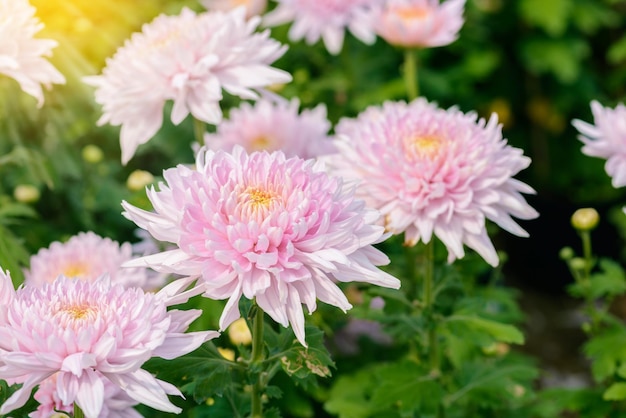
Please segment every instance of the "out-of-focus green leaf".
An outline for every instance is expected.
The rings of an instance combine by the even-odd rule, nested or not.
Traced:
[[[603,399],[613,401],[620,401],[626,399],[626,382],[616,382],[611,385],[603,394]]]
[[[568,20],[572,4],[571,0],[522,0],[518,3],[521,16],[529,23],[543,29],[552,36],[557,36],[562,35],[567,27]]]
[[[587,342],[583,348],[584,352],[592,361],[592,373],[595,380],[599,382],[609,377],[612,377],[621,363],[626,362],[626,329],[622,326],[617,326],[603,332]]]
[[[581,40],[573,39],[561,39],[555,40],[538,38],[536,39],[531,39],[523,43],[521,49],[522,58],[526,65],[530,71],[538,74],[545,73],[551,73],[561,82],[565,84],[573,82],[579,75],[581,68],[581,61],[589,55],[589,47],[587,43]]]
[[[498,341],[509,343],[520,344],[524,344],[524,335],[515,326],[494,321],[474,316],[460,315],[453,315],[447,318],[446,322],[460,324],[476,330],[483,331],[489,334]]]
[[[607,55],[607,60],[613,64],[618,64],[626,60],[626,34],[618,40],[612,44],[608,50]]]

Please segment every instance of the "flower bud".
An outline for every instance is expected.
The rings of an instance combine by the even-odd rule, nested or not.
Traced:
[[[599,221],[599,214],[595,209],[591,208],[582,208],[575,211],[571,218],[571,223],[574,228],[580,231],[589,231],[595,228]]]
[[[228,335],[231,342],[235,345],[247,345],[251,344],[252,340],[252,336],[245,319],[239,318],[230,325],[228,329]]]
[[[565,247],[561,249],[559,253],[559,257],[563,260],[568,260],[572,259],[575,255],[574,250],[570,247]]]
[[[217,347],[218,352],[226,359],[232,361],[234,361],[235,357],[235,352],[232,350],[227,348]]]
[[[32,185],[20,184],[15,188],[13,193],[15,200],[21,203],[33,203],[38,201],[40,197],[40,193],[38,188]]]
[[[82,158],[87,162],[92,164],[96,164],[102,161],[104,156],[103,152],[99,146],[93,145],[86,145],[82,150]]]
[[[150,172],[142,170],[134,170],[129,176],[127,180],[126,184],[129,190],[133,191],[137,191],[141,190],[146,186],[154,182],[154,176]]]

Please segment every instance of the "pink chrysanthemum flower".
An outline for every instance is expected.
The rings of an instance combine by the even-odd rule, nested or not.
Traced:
[[[336,127],[339,153],[328,157],[332,173],[360,182],[356,194],[383,214],[385,227],[394,234],[405,233],[406,244],[413,245],[420,241],[429,242],[434,234],[447,246],[450,261],[464,256],[463,244],[475,250],[491,265],[497,266],[499,259],[485,229],[485,220],[489,219],[514,235],[527,236],[526,232],[510,218],[532,219],[539,214],[526,203],[521,193],[534,193],[533,188],[511,177],[530,164],[530,159],[522,154],[521,150],[508,146],[504,140],[495,113],[487,122],[472,113],[464,114],[457,109],[442,110],[422,99],[418,99],[409,104],[402,102],[387,102],[381,107],[370,107],[355,119],[342,119]]]
[[[465,0],[447,0],[440,4],[439,0],[388,0],[385,4],[375,9],[372,16],[376,32],[390,44],[405,47],[437,47],[450,44],[458,38],[458,34],[464,22],[463,16]]]
[[[258,16],[263,14],[267,7],[267,0],[201,0],[201,4],[208,10],[215,10],[228,11],[240,7],[245,7],[246,11],[246,17],[249,18],[254,16]]]
[[[107,273],[114,284],[120,283],[125,287],[141,287],[146,290],[153,290],[164,283],[149,280],[148,274],[145,268],[127,268],[121,267],[123,263],[133,258],[132,247],[129,243],[120,244],[108,238],[103,238],[92,232],[84,232],[70,238],[67,242],[53,242],[48,248],[42,249],[30,259],[30,269],[25,271],[25,283],[29,285],[40,286],[44,283],[53,282],[60,274],[70,278],[77,278],[87,281],[92,281]]]
[[[594,118],[595,125],[590,124],[581,120],[573,120],[573,124],[581,134],[579,138],[584,144],[582,151],[585,155],[606,159],[605,170],[612,180],[612,185],[616,188],[626,186],[626,106],[620,103],[614,109],[603,107],[598,101],[591,101],[591,107]]]
[[[289,82],[292,78],[287,72],[271,67],[272,63],[285,53],[286,47],[269,38],[269,31],[254,33],[260,21],[258,16],[245,21],[245,8],[239,8],[227,13],[219,12],[209,12],[198,14],[186,8],[177,16],[160,15],[150,23],[143,26],[142,32],[133,34],[108,62],[101,76],[86,77],[85,82],[97,87],[95,100],[103,106],[104,113],[97,124],[122,125],[120,138],[123,163],[129,162],[138,146],[146,142],[157,133],[162,124],[164,104],[168,100],[174,100],[171,119],[174,124],[180,124],[190,112],[196,119],[216,125],[222,118],[220,103],[223,89],[244,99],[256,99],[258,90],[272,84]]]
[[[52,283],[46,283],[40,287],[24,286],[15,291],[9,276],[0,276],[0,294],[9,293],[5,320],[0,323],[0,379],[23,385],[0,408],[0,414],[6,414],[26,403],[33,388],[50,377],[56,375],[56,393],[63,405],[77,404],[88,418],[98,418],[103,408],[105,393],[105,379],[121,389],[134,400],[159,410],[176,413],[182,410],[170,402],[167,395],[183,395],[173,385],[155,378],[141,367],[150,357],[175,358],[195,350],[205,341],[218,335],[213,331],[184,333],[192,321],[200,315],[200,310],[167,310],[168,305],[180,302],[182,296],[171,298],[179,284],[172,284],[156,294],[143,292],[140,288],[126,289],[120,285],[112,285],[106,276],[92,283],[62,276]]]
[[[275,26],[294,21],[287,36],[293,42],[303,39],[310,45],[316,43],[321,37],[327,50],[332,54],[338,54],[342,49],[346,28],[356,37],[366,44],[374,44],[376,36],[372,27],[372,22],[368,15],[372,6],[380,2],[382,0],[278,0],[278,6],[264,17],[264,25]]]
[[[241,296],[252,299],[277,322],[285,326],[291,325],[299,341],[305,346],[303,303],[311,313],[316,309],[316,299],[346,310],[352,307],[335,281],[346,282],[357,281],[396,288],[400,285],[398,280],[375,267],[389,262],[388,257],[370,245],[385,239],[383,228],[372,224],[378,217],[378,212],[364,208],[364,202],[353,199],[353,189],[343,187],[340,179],[328,176],[321,163],[295,157],[287,159],[283,152],[258,152],[248,155],[242,147],[236,147],[232,154],[202,150],[197,157],[196,171],[182,164],[164,172],[165,184],[160,184],[160,191],[149,190],[148,195],[157,213],[148,212],[123,202],[126,216],[159,240],[177,243],[178,249],[132,261],[131,266],[148,265],[155,269],[199,276],[206,287],[205,296],[215,299],[229,299],[220,319],[220,329],[224,329],[240,316],[238,304]]]
[[[127,395],[121,388],[105,378],[101,376],[102,382],[104,386],[104,393],[103,406],[98,418],[143,418],[133,407],[139,403]],[[57,378],[59,374],[57,373],[41,382],[33,397],[40,405],[37,410],[29,414],[29,418],[49,418],[54,416],[55,411],[61,411],[70,414],[74,409],[73,404],[64,404],[57,392]]]
[[[205,142],[209,148],[216,150],[220,149],[231,151],[235,145],[241,145],[249,152],[265,150],[270,151],[282,150],[287,157],[299,156],[304,159],[308,159],[331,153],[335,151],[333,143],[328,135],[331,125],[326,116],[326,109],[324,105],[319,105],[315,108],[310,110],[304,110],[299,114],[299,101],[295,99],[290,102],[286,101],[273,102],[268,100],[261,100],[252,105],[244,102],[239,108],[230,110],[229,120],[225,121],[218,126],[215,134],[205,134]]]
[[[37,99],[38,107],[42,106],[44,102],[42,87],[50,88],[51,84],[65,84],[65,77],[51,64],[43,57],[52,55],[51,50],[57,46],[57,42],[49,39],[38,39],[33,36],[44,27],[35,16],[35,8],[31,6],[27,0],[0,0],[0,73],[15,79],[23,91]]]

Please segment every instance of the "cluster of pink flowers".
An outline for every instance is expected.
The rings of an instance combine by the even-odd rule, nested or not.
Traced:
[[[35,8],[31,6],[27,0],[0,0],[0,73],[16,80],[19,84],[23,91],[36,98],[39,107],[43,106],[44,100],[42,85],[48,88],[53,84],[65,84],[65,77],[49,62],[44,57],[51,55],[51,51],[57,44],[55,40],[34,38],[35,34],[44,27],[35,16]]]
[[[372,245],[385,238],[383,227],[374,225],[379,213],[365,207],[364,202],[353,198],[354,189],[343,187],[341,179],[329,176],[321,163],[296,157],[288,158],[280,151],[272,153],[258,152],[247,154],[243,148],[237,147],[231,152],[203,150],[198,154],[195,169],[183,165],[164,171],[165,184],[160,184],[160,190],[150,189],[147,194],[157,213],[146,211],[124,202],[125,215],[158,239],[176,244],[178,249],[138,259],[126,265],[151,267],[156,270],[201,277],[206,296],[215,299],[229,299],[220,319],[220,328],[224,329],[240,316],[239,301],[242,296],[253,300],[273,319],[284,326],[291,325],[299,341],[305,346],[303,303],[311,313],[316,309],[316,299],[346,310],[352,307],[336,283],[357,281],[395,288],[399,287],[400,281],[375,267],[388,263],[389,259]]]

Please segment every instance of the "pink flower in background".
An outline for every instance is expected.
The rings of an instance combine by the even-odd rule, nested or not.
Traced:
[[[88,418],[98,418],[103,409],[106,392],[104,379],[118,387],[134,400],[159,410],[176,413],[182,410],[170,402],[167,395],[183,395],[173,385],[155,378],[141,367],[150,357],[174,358],[193,351],[205,341],[218,335],[213,331],[184,333],[192,321],[200,315],[200,310],[183,311],[167,309],[168,305],[179,302],[181,298],[171,299],[172,289],[169,285],[157,294],[145,293],[139,288],[126,289],[120,285],[111,285],[107,277],[91,282],[60,277],[52,283],[45,283],[40,287],[26,286],[14,291],[9,277],[0,277],[1,295],[9,288],[10,299],[5,307],[7,311],[6,320],[0,323],[0,378],[23,386],[1,405],[0,414],[7,414],[25,404],[33,388],[52,376],[56,375],[56,395],[63,405],[77,404]]]
[[[380,0],[278,0],[278,6],[264,17],[264,25],[275,26],[290,22],[293,22],[288,35],[290,40],[294,42],[303,39],[310,45],[316,43],[321,37],[327,50],[332,54],[338,54],[342,48],[346,29],[350,30],[352,34],[366,44],[373,44],[375,40],[375,34],[368,14],[372,6],[380,2]]]
[[[0,0],[0,73],[16,80],[23,91],[37,99],[38,108],[42,106],[44,102],[42,87],[50,88],[51,84],[65,84],[65,77],[43,57],[52,55],[51,50],[57,46],[57,42],[49,39],[38,39],[33,36],[44,27],[35,16],[35,8],[31,6],[27,0]]]
[[[103,406],[98,418],[141,418],[142,416],[132,407],[138,404],[138,402],[129,397],[122,389],[100,375],[104,387],[104,393]],[[34,399],[41,404],[37,410],[29,414],[29,418],[50,418],[57,411],[62,411],[69,414],[73,412],[73,404],[64,404],[57,391],[57,378],[59,374],[57,373],[46,379],[40,383],[38,388],[34,395]],[[95,375],[99,375],[97,371]]]
[[[409,104],[402,102],[387,102],[381,107],[369,107],[355,119],[342,119],[336,127],[339,152],[327,158],[332,173],[359,182],[356,195],[383,214],[385,227],[394,234],[405,233],[406,244],[413,245],[420,241],[429,242],[434,233],[448,248],[450,262],[464,256],[463,244],[475,250],[491,265],[497,266],[499,259],[486,231],[485,220],[489,219],[504,229],[518,236],[527,236],[526,232],[511,218],[530,219],[539,215],[528,205],[520,193],[534,193],[533,188],[511,177],[530,165],[530,159],[522,154],[521,150],[508,146],[501,133],[495,114],[487,121],[477,118],[475,113],[464,114],[457,109],[442,110],[423,99],[418,99]]]
[[[70,278],[77,278],[87,281],[92,281],[107,273],[114,284],[120,284],[126,287],[140,286],[146,290],[153,290],[163,284],[162,279],[154,280],[149,280],[148,273],[145,268],[122,268],[122,264],[133,257],[131,244],[125,243],[121,245],[108,238],[103,238],[92,232],[84,232],[70,238],[66,243],[54,242],[46,249],[42,249],[30,259],[30,269],[25,271],[25,283],[29,285],[40,286],[45,283],[53,282],[60,274]]]
[[[305,344],[303,303],[310,313],[316,309],[316,299],[346,310],[352,307],[335,281],[346,282],[359,281],[398,289],[400,281],[375,267],[389,262],[387,257],[371,245],[385,239],[383,228],[372,224],[378,219],[378,212],[365,208],[363,201],[353,199],[353,189],[343,187],[340,179],[328,175],[320,163],[295,157],[287,159],[283,152],[256,152],[248,155],[242,147],[235,147],[232,154],[202,150],[197,157],[196,170],[183,165],[164,171],[165,184],[161,184],[159,191],[149,190],[148,195],[157,213],[148,212],[123,202],[126,216],[159,240],[175,243],[180,248],[129,262],[133,266],[149,265],[155,269],[199,276],[206,289],[205,296],[215,299],[229,299],[220,319],[220,328],[224,329],[241,316],[238,305],[241,296],[252,299],[277,322],[284,326],[291,325],[299,341]]]
[[[447,45],[455,41],[464,22],[463,16],[465,0],[447,0],[440,4],[439,0],[389,0],[384,4],[374,10],[372,17],[376,32],[390,44],[405,47],[437,47]]]
[[[174,100],[171,119],[174,124],[180,124],[190,112],[196,119],[216,125],[223,119],[220,104],[223,89],[232,94],[245,99],[258,99],[257,91],[271,84],[290,82],[291,77],[287,72],[271,67],[272,63],[285,53],[286,47],[269,37],[269,31],[254,33],[261,19],[257,17],[245,21],[245,9],[239,8],[229,13],[211,12],[197,14],[186,8],[177,16],[160,15],[150,23],[143,26],[142,32],[133,34],[108,62],[101,76],[86,77],[85,81],[96,87],[96,101],[103,106],[103,114],[97,124],[121,125],[120,141],[122,150],[122,163],[129,162],[138,146],[146,142],[155,135],[162,125],[164,105],[167,100]]]
[[[246,11],[246,17],[249,18],[254,16],[258,16],[263,14],[267,7],[267,0],[201,0],[201,4],[208,10],[215,10],[228,11],[240,7],[245,7]]]
[[[612,180],[612,185],[616,188],[626,186],[626,106],[620,103],[613,109],[602,106],[598,101],[591,101],[591,107],[595,125],[590,124],[581,120],[573,120],[573,124],[581,134],[579,138],[584,144],[582,151],[585,155],[606,159],[605,170]]]
[[[331,125],[327,119],[326,108],[323,104],[311,110],[304,110],[299,114],[299,102],[295,99],[290,102],[282,101],[275,103],[268,100],[261,100],[252,105],[244,102],[239,108],[230,110],[229,119],[220,124],[214,134],[205,133],[205,142],[209,148],[216,150],[220,149],[231,151],[235,145],[241,145],[249,152],[264,150],[271,151],[282,150],[287,157],[299,156],[304,159],[312,158],[335,151],[333,143],[328,135]]]

